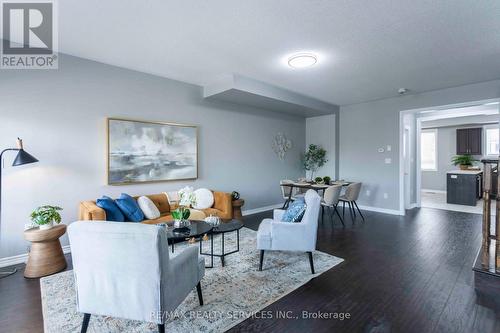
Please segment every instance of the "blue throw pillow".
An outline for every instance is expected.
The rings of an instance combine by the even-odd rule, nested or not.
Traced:
[[[117,199],[115,201],[118,206],[125,217],[127,221],[136,222],[140,222],[144,220],[144,215],[138,204],[136,200],[129,195],[124,193],[122,193],[120,197]]]
[[[282,218],[283,223],[284,222],[300,222],[304,214],[306,209],[306,205],[304,200],[305,199],[301,198],[294,201],[290,204],[288,208],[285,212]]]
[[[106,214],[106,217],[107,221],[111,221],[122,222],[126,221],[124,216],[115,202],[112,198],[105,196],[101,198],[96,200],[96,205],[104,210]]]

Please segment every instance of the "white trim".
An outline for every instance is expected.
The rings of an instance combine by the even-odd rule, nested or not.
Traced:
[[[277,204],[266,206],[253,209],[245,210],[242,211],[242,215],[245,216],[263,212],[274,209],[281,208],[283,205],[283,203],[279,203],[281,204]]]
[[[387,214],[394,215],[398,215],[405,216],[399,210],[382,208],[369,206],[358,205],[361,211],[362,210],[377,212]]]
[[[417,203],[410,203],[407,209],[409,210],[415,208],[419,207],[418,206]]]
[[[28,259],[28,253],[24,254],[2,258],[0,260],[0,267],[5,267],[19,264],[26,263]],[[63,253],[66,254],[70,253],[70,245],[64,245],[66,246],[62,246]]]
[[[421,189],[421,192],[432,193],[438,193],[445,194],[448,192],[441,190],[425,189]]]

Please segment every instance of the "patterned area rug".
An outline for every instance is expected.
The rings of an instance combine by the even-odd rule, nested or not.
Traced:
[[[205,277],[201,281],[205,306],[199,306],[196,290],[192,291],[166,323],[166,332],[222,332],[234,326],[307,282],[312,278],[321,274],[342,262],[343,259],[318,251],[313,253],[316,275],[311,275],[307,253],[274,252],[266,252],[263,271],[258,271],[259,253],[256,249],[256,232],[243,227],[240,231],[240,251],[225,258],[225,267],[221,267],[219,258],[214,258],[215,268],[206,269]],[[79,332],[83,316],[76,311],[76,296],[72,270],[40,279],[44,326],[45,332]],[[88,332],[149,332],[158,330],[156,324],[128,320],[102,316],[91,316]],[[225,237],[226,253],[236,248],[236,233],[228,233]],[[188,246],[199,246],[199,244],[190,245],[186,242],[176,245],[174,256]],[[215,237],[214,242],[214,253],[220,253],[220,237]],[[205,253],[208,251],[209,242],[203,242]],[[209,264],[208,256],[205,263]]]

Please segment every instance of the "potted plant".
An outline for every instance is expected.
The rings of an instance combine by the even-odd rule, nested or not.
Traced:
[[[456,166],[458,165],[461,170],[466,170],[471,166],[472,166],[475,161],[478,161],[474,159],[472,155],[466,154],[464,155],[457,155],[453,157],[451,161]]]
[[[322,184],[323,182],[323,178],[321,177],[316,177],[314,180],[316,184]]]
[[[179,229],[188,227],[190,223],[188,219],[190,215],[189,207],[196,204],[196,196],[193,191],[193,187],[186,187],[178,191],[179,197],[179,207],[172,212],[172,216],[174,220],[174,228]]]
[[[324,184],[329,185],[330,185],[331,179],[329,176],[325,176],[324,178],[323,176],[323,180]]]
[[[310,144],[303,158],[303,166],[306,171],[311,171],[311,179],[314,179],[314,173],[328,161],[326,158],[326,150],[321,147],[320,145]]]
[[[31,213],[31,221],[36,225],[38,225],[40,230],[45,230],[49,229],[53,227],[54,223],[58,224],[61,223],[61,216],[59,212],[63,208],[56,206],[45,205],[37,208]]]

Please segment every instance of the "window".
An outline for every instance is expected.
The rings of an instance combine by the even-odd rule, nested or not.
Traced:
[[[499,130],[498,125],[493,126],[495,127],[485,127],[485,137],[486,151],[486,155],[494,156],[498,156],[499,152]]]
[[[437,130],[426,130],[421,132],[421,169],[424,171],[437,171]]]

